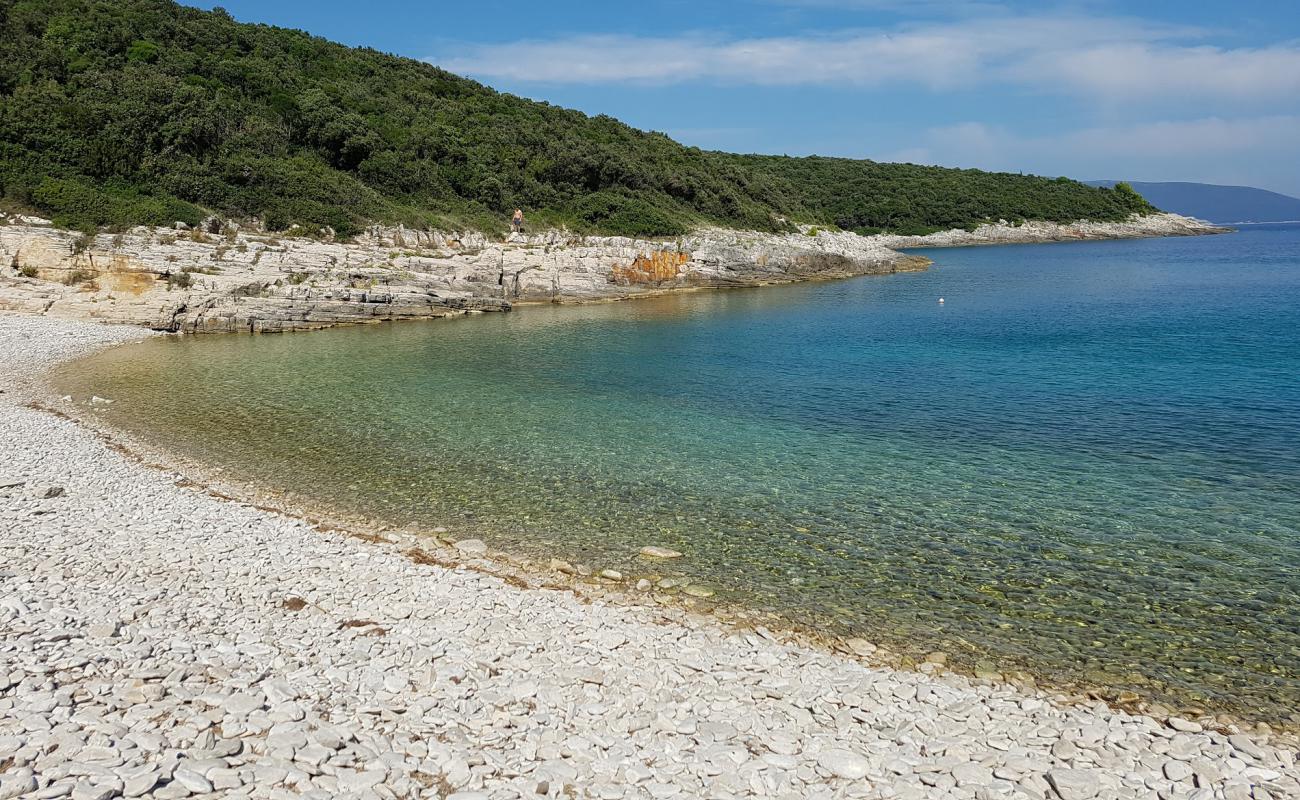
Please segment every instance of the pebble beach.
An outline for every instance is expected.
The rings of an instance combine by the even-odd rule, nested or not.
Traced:
[[[63,360],[150,335],[141,329],[39,317],[0,314],[0,800],[17,797],[428,798],[962,798],[1269,800],[1300,797],[1300,771],[1293,739],[1261,727],[1243,729],[1211,719],[1155,719],[927,666],[919,671],[894,669],[704,617],[584,598],[566,589],[523,586],[465,565],[411,557],[409,547],[362,538],[205,493],[172,471],[144,465],[82,424],[38,408],[43,370]]]

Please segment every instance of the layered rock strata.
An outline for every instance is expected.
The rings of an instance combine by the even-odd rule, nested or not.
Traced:
[[[218,233],[143,228],[91,237],[56,229],[40,220],[21,218],[0,227],[0,308],[54,316],[96,319],[179,332],[280,331],[318,328],[343,323],[438,317],[471,312],[508,310],[514,302],[557,302],[614,299],[681,289],[745,286],[924,269],[927,259],[899,254],[874,241],[848,233],[782,236],[710,229],[670,242],[608,237],[582,237],[555,231],[498,242],[477,234],[447,234],[376,227],[349,243],[272,236],[227,228]]]

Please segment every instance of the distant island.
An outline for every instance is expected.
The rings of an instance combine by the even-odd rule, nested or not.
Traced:
[[[775,233],[796,232],[798,223],[868,234],[918,235],[1006,220],[1118,222],[1156,210],[1132,190],[1092,188],[1074,180],[837,158],[736,155],[683,146],[661,133],[641,131],[615,120],[508,95],[416,60],[336,44],[303,32],[234,21],[224,10],[204,11],[163,0],[59,0],[52,2],[8,4],[0,19],[0,103],[0,197],[9,210],[39,213],[64,228],[121,230],[137,225],[198,224],[211,215],[256,222],[265,230],[351,238],[371,223],[401,224],[416,229],[501,231],[515,206],[527,210],[529,229],[562,228],[579,233],[668,238],[710,226]]]
[[[1275,192],[1251,187],[1185,182],[1127,182],[1131,187],[1153,204],[1167,211],[1221,224],[1246,223],[1287,222],[1300,220],[1300,199]],[[1119,181],[1088,181],[1089,185],[1100,187],[1114,187]]]

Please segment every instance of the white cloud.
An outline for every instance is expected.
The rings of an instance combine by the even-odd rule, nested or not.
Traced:
[[[960,12],[979,2],[924,0],[934,15],[905,24],[816,34],[739,38],[701,32],[656,36],[580,36],[489,45],[461,45],[431,60],[455,72],[518,84],[781,86],[819,86],[862,90],[860,97],[841,93],[842,103],[871,103],[870,90],[910,91],[909,116],[944,121],[958,115],[1002,119],[999,98],[1013,92],[1016,120],[1041,102],[1045,116],[1030,123],[1042,136],[973,122],[909,134],[894,152],[870,152],[876,158],[1080,177],[1248,183],[1295,194],[1300,187],[1300,41],[1281,41],[1246,47],[1222,46],[1221,32],[1130,17],[1040,10],[1016,16],[993,5],[967,17]],[[767,0],[775,5],[904,10],[901,0]],[[707,147],[761,149],[774,146],[761,135],[679,136]],[[859,150],[837,133],[831,151]],[[1061,131],[1062,124],[1083,125],[1083,129]]]
[[[1107,98],[1142,97],[1169,92],[1230,97],[1283,97],[1300,93],[1300,46],[1293,45],[1258,48],[1225,49],[1207,46],[1183,47],[1129,43],[1080,48],[1061,54],[1037,53],[1019,66],[1024,80],[1059,80],[1077,89]]]
[[[1237,102],[1294,101],[1300,94],[1300,42],[1254,48],[1222,48],[1200,44],[1201,31],[1124,17],[1039,16],[985,16],[960,22],[929,23],[828,35],[805,35],[738,39],[699,34],[658,37],[602,35],[462,47],[444,57],[429,59],[452,71],[485,78],[527,82],[594,84],[626,82],[668,84],[702,81],[733,85],[816,85],[874,87],[923,87],[937,91],[999,83],[1049,91],[1066,91],[1112,101],[1143,100],[1162,97],[1231,99]]]
[[[668,39],[625,36],[583,36],[569,39],[480,46],[461,56],[432,61],[451,71],[480,77],[549,83],[609,83],[632,82],[663,84],[705,80],[734,84],[780,85],[831,84],[879,85],[900,80],[942,88],[957,85],[977,64],[977,54],[926,34],[895,37],[880,35],[849,38],[774,38],[725,41],[697,34]]]

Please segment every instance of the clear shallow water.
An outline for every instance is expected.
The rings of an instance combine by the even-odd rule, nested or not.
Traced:
[[[106,413],[113,425],[272,489],[386,520],[483,534],[496,546],[640,573],[676,571],[794,619],[925,651],[942,648],[963,662],[986,658],[1056,679],[1125,688],[1172,703],[1197,703],[1274,720],[1300,707],[1300,227],[1254,225],[1247,232],[1222,237],[929,251],[937,264],[927,273],[758,290],[695,294],[609,305],[533,309],[461,320],[341,329],[302,335],[161,340],[116,350],[66,369],[59,382],[81,402],[94,393],[116,400]],[[689,557],[661,568],[634,555],[651,542],[681,549]]]

